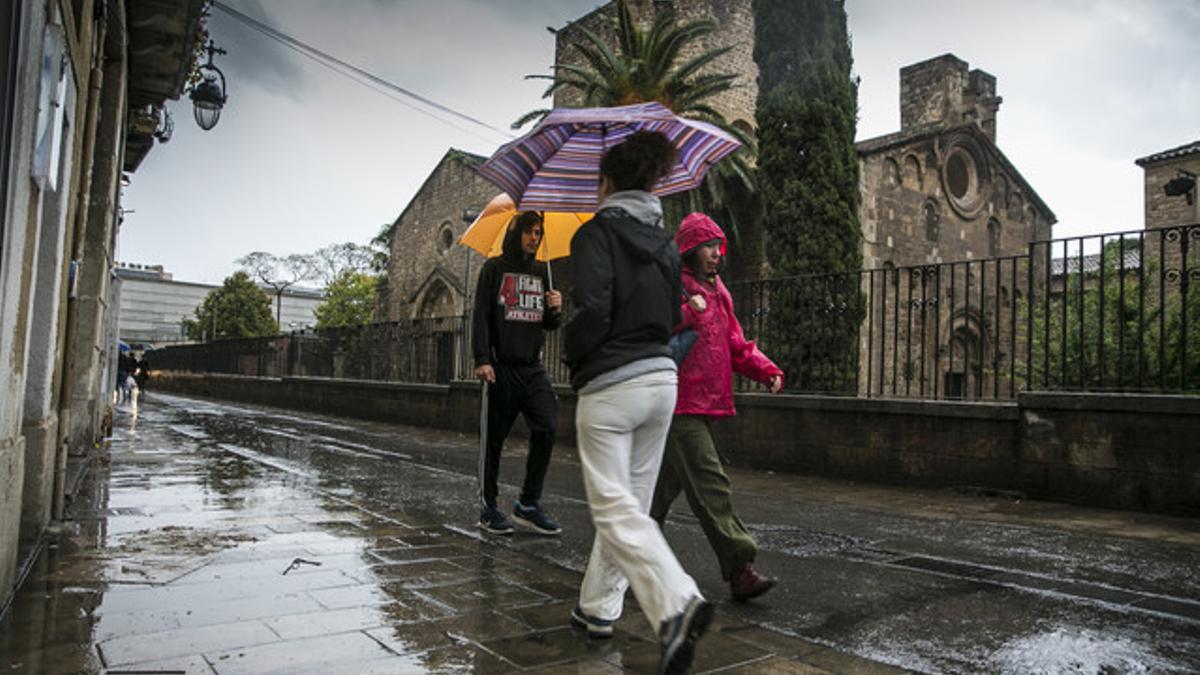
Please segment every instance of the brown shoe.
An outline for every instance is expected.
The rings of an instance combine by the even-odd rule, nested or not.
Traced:
[[[752,563],[747,563],[734,571],[730,582],[731,594],[735,601],[746,601],[762,595],[776,585],[776,580],[763,576],[757,572]]]

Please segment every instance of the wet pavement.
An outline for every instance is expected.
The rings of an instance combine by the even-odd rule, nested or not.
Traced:
[[[592,535],[574,450],[557,449],[542,505],[565,526],[563,537],[549,538],[521,531],[511,538],[487,537],[475,529],[476,441],[470,436],[153,393],[134,411],[122,406],[108,454],[101,455],[0,625],[0,673],[180,673],[653,672],[659,647],[632,599],[612,641],[590,641],[568,625]],[[668,538],[707,596],[719,603],[717,621],[699,649],[694,672],[838,673],[943,672],[1200,672],[1200,523],[1194,520],[1021,501],[975,493],[885,487],[750,471],[733,471],[738,511],[762,544],[758,566],[781,580],[778,588],[754,603],[732,603],[696,521],[680,499],[667,527]],[[519,442],[502,464],[502,499],[515,499],[524,464]]]

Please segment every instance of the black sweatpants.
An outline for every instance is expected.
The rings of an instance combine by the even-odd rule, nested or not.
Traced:
[[[483,504],[495,506],[498,493],[497,483],[501,451],[504,443],[518,414],[523,413],[531,434],[524,481],[520,498],[523,503],[530,504],[539,501],[556,434],[557,405],[548,375],[541,363],[526,366],[494,365],[496,382],[487,386],[487,406],[486,450],[483,465]]]

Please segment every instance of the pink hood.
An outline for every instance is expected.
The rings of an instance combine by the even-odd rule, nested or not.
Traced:
[[[720,227],[709,217],[702,213],[691,213],[683,219],[677,232],[675,238],[681,257],[689,251],[706,242],[716,239],[721,240],[721,255],[725,255],[727,243],[726,237]]]

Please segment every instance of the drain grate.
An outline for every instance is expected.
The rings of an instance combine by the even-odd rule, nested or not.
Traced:
[[[1001,571],[967,563],[936,559],[922,556],[912,556],[890,561],[890,565],[972,579],[986,580],[1001,575]]]

